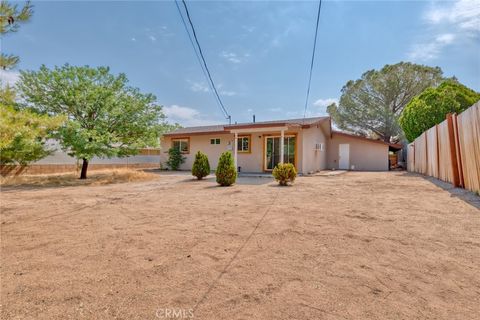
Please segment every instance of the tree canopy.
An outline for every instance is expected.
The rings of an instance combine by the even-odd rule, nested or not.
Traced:
[[[47,139],[57,130],[64,120],[63,116],[52,117],[45,115],[39,115],[28,110],[15,110],[13,106],[10,106],[0,103],[0,164],[19,165],[28,165],[29,163],[37,161],[49,155],[53,150],[48,149],[46,145]]]
[[[16,94],[14,88],[8,84],[4,84],[0,79],[0,104],[6,105],[9,106],[14,106],[16,103]]]
[[[159,146],[159,137],[165,128],[171,128],[164,123],[165,118],[160,105],[156,104],[156,97],[151,94],[143,94],[137,89],[127,85],[128,81],[124,74],[112,75],[108,67],[102,67],[92,68],[87,66],[79,67],[66,65],[52,69],[42,66],[39,71],[21,71],[17,87],[20,97],[24,102],[21,108],[30,108],[42,114],[59,115],[67,115],[68,121],[59,129],[59,138],[62,149],[72,156],[83,161],[81,176],[85,180],[89,161],[95,156],[100,157],[122,157],[137,154],[139,148]]]
[[[51,117],[47,115],[39,115],[29,110],[22,111],[15,109],[16,104],[16,92],[10,85],[4,85],[0,80],[0,164],[5,165],[27,165],[32,162],[37,161],[50,154],[53,150],[48,149],[46,143],[48,138],[50,138],[64,121],[64,117]]]
[[[480,100],[480,94],[454,80],[447,80],[439,85],[437,88],[428,88],[410,101],[401,114],[399,121],[407,139],[412,142],[425,131],[434,126],[444,121],[448,113],[460,113],[470,107],[476,102]]]
[[[429,87],[438,85],[442,80],[442,70],[438,67],[432,67],[405,62],[401,62],[394,65],[386,65],[380,70],[371,70],[364,73],[360,79],[348,81],[341,91],[342,94],[338,106],[334,104],[328,106],[327,111],[337,126],[341,129],[365,136],[377,136],[388,143],[392,138],[397,139],[401,136],[401,129],[398,123],[398,118],[406,105],[411,99]]]
[[[13,33],[18,31],[20,24],[28,22],[31,18],[33,13],[33,6],[29,0],[20,8],[18,4],[12,4],[4,0],[0,1],[0,34],[2,37],[9,33]],[[19,61],[19,57],[15,55],[9,54],[2,52],[0,55],[0,68],[4,69],[9,69],[13,68],[17,65]]]

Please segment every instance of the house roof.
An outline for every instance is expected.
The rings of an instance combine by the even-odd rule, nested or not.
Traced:
[[[224,132],[224,125],[211,125],[209,126],[200,126],[190,127],[180,128],[168,133],[163,134],[166,136],[174,135],[193,134],[199,134],[203,133],[206,134],[213,133]]]
[[[167,136],[192,135],[210,134],[227,133],[232,129],[249,128],[269,127],[288,126],[309,126],[316,123],[329,119],[329,117],[314,117],[310,118],[290,119],[285,120],[265,121],[257,122],[243,123],[227,125],[220,125],[202,126],[181,128],[165,134],[163,135]]]
[[[264,121],[252,123],[244,123],[228,125],[225,126],[226,129],[233,129],[247,127],[257,127],[280,126],[296,126],[294,125],[303,126],[307,126],[328,119],[330,117],[313,117],[311,118],[288,119],[286,120]]]
[[[357,135],[349,133],[337,131],[332,131],[332,135],[337,135],[350,137],[358,139],[365,140],[370,142],[383,144],[388,145],[390,149],[398,151],[398,150],[402,149],[402,144],[398,144],[389,143],[379,139],[374,139]]]

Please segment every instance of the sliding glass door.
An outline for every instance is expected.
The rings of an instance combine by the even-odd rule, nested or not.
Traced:
[[[276,165],[280,162],[280,141],[282,137],[278,136],[265,137],[265,170],[273,170]],[[295,145],[296,141],[295,136],[284,136],[284,154],[283,163],[291,163],[295,165]]]

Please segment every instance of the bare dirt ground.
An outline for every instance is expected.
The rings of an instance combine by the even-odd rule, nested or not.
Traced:
[[[194,181],[185,175],[162,174],[152,181],[101,186],[86,186],[51,188],[3,188],[1,196],[1,318],[6,319],[169,319],[173,318],[220,319],[480,319],[480,214],[478,197],[456,190],[446,190],[422,177],[405,173],[351,173],[332,176],[300,177],[292,187],[279,187],[267,178],[243,178],[233,187],[217,187],[213,179]]]

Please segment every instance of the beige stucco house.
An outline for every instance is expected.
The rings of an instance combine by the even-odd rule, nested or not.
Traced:
[[[168,159],[168,149],[172,147],[177,148],[182,152],[186,159],[179,169],[186,170],[191,170],[197,150],[207,154],[212,169],[216,168],[221,153],[227,150],[231,151],[240,172],[247,172],[256,173],[272,171],[277,164],[283,161],[293,163],[299,173],[305,174],[327,169],[382,171],[389,169],[388,162],[389,149],[396,147],[385,142],[334,131],[332,130],[330,117],[317,117],[313,118],[272,121],[181,128],[164,135],[162,141],[161,163],[165,164]]]

